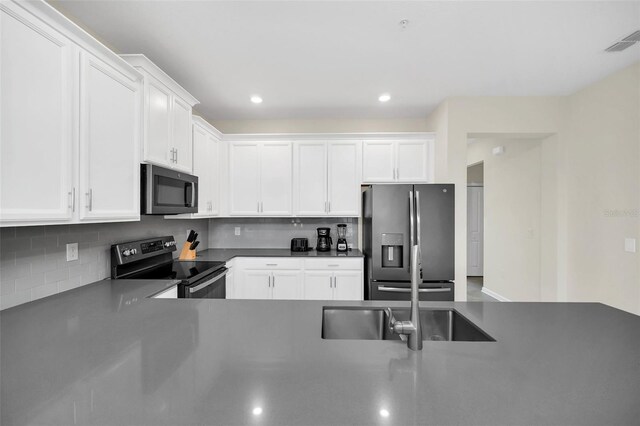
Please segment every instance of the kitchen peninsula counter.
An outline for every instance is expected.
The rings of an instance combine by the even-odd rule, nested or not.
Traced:
[[[421,303],[422,307],[453,308],[492,336],[496,342],[459,342],[425,341],[422,352],[412,352],[400,341],[328,340],[321,339],[322,310],[324,305],[407,306],[400,302],[350,302],[150,299],[146,297],[175,284],[170,281],[106,280],[19,306],[1,312],[1,424],[6,425],[46,424],[51,425],[230,425],[453,424],[457,425],[636,424],[640,415],[640,317],[599,304],[533,303]]]

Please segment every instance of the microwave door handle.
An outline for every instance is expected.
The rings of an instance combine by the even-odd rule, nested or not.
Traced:
[[[195,182],[190,182],[192,190],[191,195],[191,202],[190,206],[193,207],[195,207],[196,201],[196,186]]]
[[[212,279],[205,282],[194,287],[189,287],[189,293],[193,293],[202,289],[218,281],[222,278],[227,275],[229,269],[225,269],[223,272],[217,275],[213,278]]]

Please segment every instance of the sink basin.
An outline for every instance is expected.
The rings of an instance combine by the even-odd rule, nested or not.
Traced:
[[[385,308],[339,307],[323,307],[322,339],[388,340],[401,340],[400,336],[388,330],[388,315]],[[470,321],[453,309],[420,309],[423,340],[444,341],[480,341],[491,342],[495,340]],[[406,308],[396,308],[391,311],[395,319],[400,321],[410,319],[410,310]]]

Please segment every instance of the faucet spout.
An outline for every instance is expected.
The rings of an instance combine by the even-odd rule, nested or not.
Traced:
[[[410,350],[422,350],[423,345],[419,306],[419,285],[421,281],[421,277],[420,250],[418,245],[413,245],[411,255],[411,296],[410,321],[396,321],[390,308],[386,308],[388,320],[388,327],[390,331],[403,336],[407,336],[407,345]]]

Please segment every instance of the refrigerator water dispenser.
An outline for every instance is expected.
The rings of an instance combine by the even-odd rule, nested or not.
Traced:
[[[381,238],[382,246],[382,261],[381,263],[383,268],[403,268],[403,251],[404,241],[403,234],[397,233],[383,233]]]

